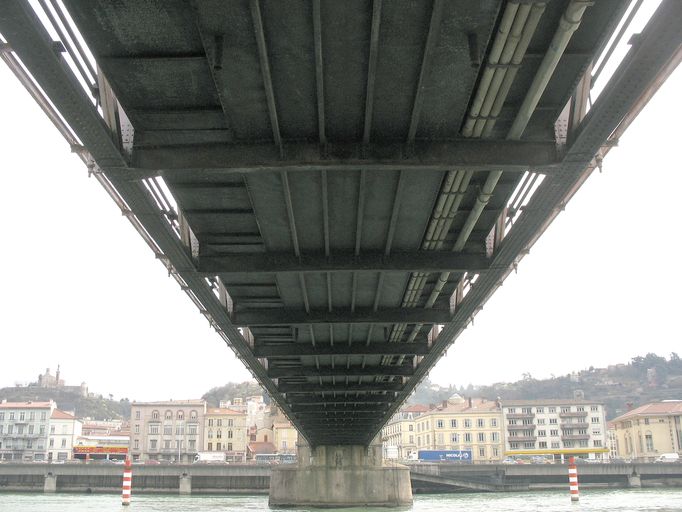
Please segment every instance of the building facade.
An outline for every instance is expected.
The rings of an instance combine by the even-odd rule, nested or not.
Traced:
[[[613,420],[614,430],[618,457],[640,462],[651,462],[664,453],[679,453],[682,457],[682,400],[669,400],[644,405],[628,412]]]
[[[245,411],[237,411],[226,408],[207,408],[204,418],[203,447],[203,451],[225,452],[227,462],[242,462],[246,460],[247,442],[247,427],[246,422],[247,416]]]
[[[274,444],[278,453],[283,454],[297,454],[298,430],[288,421],[283,421],[275,421],[272,428],[273,434]]]
[[[82,433],[82,422],[72,414],[58,409],[54,409],[50,417],[48,448],[48,461],[61,461],[72,460],[77,439]]]
[[[505,455],[515,457],[531,456],[535,455],[562,461],[569,456],[593,459],[608,459],[607,435],[604,408],[601,403],[578,399],[551,399],[547,400],[509,400],[502,403],[505,434]]]
[[[43,461],[48,459],[48,440],[50,425],[50,418],[56,407],[55,401],[43,402],[8,402],[4,400],[0,404],[0,460],[28,461]]]
[[[418,417],[429,410],[427,406],[416,404],[402,409],[392,417],[389,421],[382,429],[382,439],[383,453],[385,458],[396,458],[402,460],[407,460],[416,458],[417,454],[416,431],[416,421]]]
[[[203,427],[206,410],[206,400],[172,400],[166,401],[141,403],[136,401],[131,404],[130,437],[130,455],[134,461],[143,460],[173,461],[183,463],[192,463],[197,453],[203,447]]]
[[[416,420],[415,425],[417,450],[461,450],[471,452],[471,460],[475,463],[488,463],[499,462],[503,455],[504,447],[502,424],[502,413],[499,402],[482,399],[465,399],[456,394],[438,406],[420,415]]]

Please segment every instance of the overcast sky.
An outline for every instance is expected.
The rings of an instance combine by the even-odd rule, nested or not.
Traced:
[[[7,68],[0,63],[0,173],[0,214],[2,218],[0,352],[0,387],[36,380],[38,373],[61,364],[62,375],[70,385],[86,381],[91,391],[139,400],[199,397],[211,387],[251,377],[178,287],[96,181],[87,177],[86,169]],[[487,305],[431,373],[431,380],[443,385],[484,384],[518,379],[527,371],[537,378],[620,362],[650,351],[663,355],[682,350],[680,315],[682,283],[679,192],[682,188],[682,165],[679,154],[679,120],[681,113],[682,70],[676,71],[606,159],[603,174],[594,174]]]

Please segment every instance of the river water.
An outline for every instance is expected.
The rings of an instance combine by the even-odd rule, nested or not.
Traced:
[[[682,512],[682,489],[660,489],[620,490],[587,490],[582,492],[579,504],[571,504],[568,492],[559,491],[518,493],[415,495],[413,506],[405,508],[401,511],[424,512],[428,511],[443,512],[456,510],[466,512],[560,512],[564,511],[579,512]],[[268,496],[188,496],[166,495],[133,495],[133,502],[130,507],[121,507],[120,496],[109,494],[94,495],[72,494],[0,494],[0,512],[146,512],[243,512],[277,510],[268,508]],[[325,509],[359,512],[386,512],[391,509]]]

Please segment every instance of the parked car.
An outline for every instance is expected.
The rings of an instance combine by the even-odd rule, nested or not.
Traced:
[[[506,457],[502,460],[502,464],[516,464],[516,459],[513,457]]]
[[[680,462],[680,455],[677,453],[664,453],[659,456],[654,462],[657,463],[673,463]]]

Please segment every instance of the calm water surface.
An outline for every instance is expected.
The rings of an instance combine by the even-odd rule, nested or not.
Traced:
[[[533,512],[537,511],[606,512],[682,512],[682,489],[648,489],[644,490],[584,490],[579,503],[572,504],[567,492],[553,491],[549,492],[514,493],[496,494],[416,495],[412,508],[402,509],[417,512],[433,511],[440,512],[458,510],[469,512]],[[143,495],[133,496],[133,502],[130,507],[122,507],[118,495],[34,494],[0,494],[0,512],[83,512],[87,511],[112,512],[242,512],[278,510],[268,508],[267,496],[175,496]],[[391,509],[333,509],[357,512],[386,512]]]

